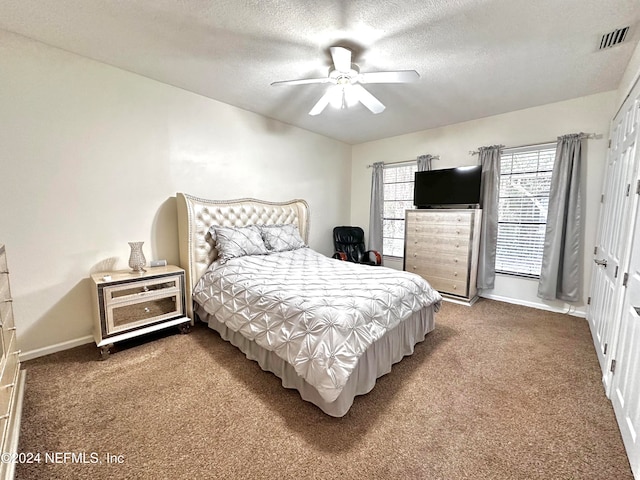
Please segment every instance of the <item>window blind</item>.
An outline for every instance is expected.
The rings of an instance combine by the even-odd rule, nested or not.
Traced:
[[[504,150],[501,159],[501,169],[499,203],[498,234],[496,257],[496,272],[539,277],[542,263],[542,256],[546,226],[551,178],[555,157],[556,143],[532,146]]]
[[[413,164],[393,165],[385,165],[383,178],[384,188],[383,223],[383,255],[398,257],[402,257],[404,252],[404,240],[405,210],[413,208],[414,182],[414,177],[417,170],[417,163]]]

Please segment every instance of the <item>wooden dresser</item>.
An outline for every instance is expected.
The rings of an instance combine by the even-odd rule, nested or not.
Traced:
[[[480,225],[482,211],[478,209],[425,209],[406,211],[404,265],[404,270],[418,274],[424,278],[447,299],[470,305],[477,301],[477,290],[476,286]]]
[[[13,478],[17,457],[18,438],[20,426],[20,420],[24,390],[25,372],[20,370],[19,351],[17,347],[16,329],[14,320],[5,247],[0,244],[0,379],[0,440],[2,460],[0,464],[0,479]]]

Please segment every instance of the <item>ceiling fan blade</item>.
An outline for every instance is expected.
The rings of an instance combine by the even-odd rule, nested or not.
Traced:
[[[325,108],[329,103],[332,97],[333,91],[330,87],[309,112],[309,115],[314,116],[320,114]]]
[[[358,78],[361,83],[366,83],[370,84],[375,83],[407,83],[417,81],[421,76],[414,70],[404,70],[402,71],[396,71],[374,72],[360,74]]]
[[[332,79],[326,77],[324,78],[302,79],[296,80],[282,81],[278,81],[271,83],[272,86],[291,85],[319,84],[332,82]]]
[[[335,69],[339,72],[349,72],[351,69],[351,61],[352,53],[349,49],[342,47],[331,47],[330,50],[334,65]]]
[[[373,113],[376,114],[380,113],[385,110],[385,106],[374,96],[364,88],[360,85],[357,84],[352,86],[352,90],[358,100]]]

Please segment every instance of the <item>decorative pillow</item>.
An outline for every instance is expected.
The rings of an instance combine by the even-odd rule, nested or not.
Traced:
[[[212,226],[209,231],[216,244],[216,248],[218,252],[220,263],[226,263],[229,259],[249,255],[260,255],[269,253],[263,241],[259,227],[252,225],[251,226],[234,228],[230,227]]]
[[[283,225],[275,225],[263,226],[261,227],[263,240],[267,249],[271,252],[279,252],[293,250],[306,247],[306,245],[300,235],[297,226],[293,224],[287,224]]]

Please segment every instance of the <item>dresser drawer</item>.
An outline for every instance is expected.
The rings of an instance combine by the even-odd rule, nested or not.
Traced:
[[[445,266],[450,269],[457,268],[466,270],[468,266],[468,255],[466,251],[461,250],[456,252],[448,253],[432,254],[427,252],[421,251],[407,252],[405,259],[405,264],[409,271],[408,267],[417,264],[426,266],[437,265]]]
[[[443,279],[454,281],[462,280],[466,282],[467,272],[466,264],[454,264],[411,262],[405,270],[410,272],[417,273],[426,278],[437,277]]]
[[[6,358],[6,362],[0,380],[0,417],[2,417],[8,413],[12,393],[15,387],[15,383],[17,378],[17,373],[19,368],[18,357],[18,352],[16,351],[15,334],[11,333],[8,337],[10,341],[10,346]]]
[[[457,281],[435,277],[430,277],[426,280],[432,285],[432,287],[440,292],[464,297],[468,295],[467,288],[467,284],[466,280]]]
[[[406,211],[406,219],[410,224],[423,225],[470,225],[474,214],[475,210],[439,210],[437,211],[421,210]]]
[[[7,263],[6,254],[4,250],[4,247],[2,247],[2,253],[0,253],[0,275],[3,274],[8,274],[8,268]]]
[[[0,326],[5,330],[15,330],[15,325],[13,313],[12,302],[0,302]]]
[[[444,237],[427,239],[408,233],[406,243],[406,254],[410,257],[416,253],[425,255],[428,258],[436,257],[442,255],[467,255],[469,251],[469,238],[461,237]]]
[[[0,302],[6,302],[11,301],[11,293],[9,283],[8,274],[0,274]]]
[[[407,234],[425,235],[429,238],[445,236],[446,237],[453,237],[458,236],[465,237],[469,237],[471,228],[469,224],[439,224],[435,225],[424,222],[412,224],[407,225],[406,230]]]

